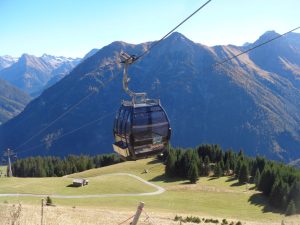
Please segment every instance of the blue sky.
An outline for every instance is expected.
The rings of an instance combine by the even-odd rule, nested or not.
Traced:
[[[81,57],[93,48],[100,48],[116,40],[121,40],[131,43],[139,43],[159,39],[182,20],[207,0],[105,0],[0,0],[0,55],[20,56],[24,52],[38,56],[44,53],[75,57]],[[213,0],[206,7],[193,17],[178,30],[193,41],[207,45],[228,44],[242,45],[246,41],[252,42],[267,30],[275,30],[279,33],[283,33],[295,27],[300,26],[300,0]]]

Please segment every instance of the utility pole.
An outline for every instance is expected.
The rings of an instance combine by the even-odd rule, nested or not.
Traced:
[[[41,225],[43,225],[44,211],[44,199],[42,199],[41,202]]]
[[[137,223],[144,207],[144,202],[140,202],[140,203],[137,209],[136,213],[132,222],[131,225],[137,225]]]
[[[7,177],[11,177],[13,176],[12,171],[11,165],[11,161],[10,157],[16,154],[12,151],[12,150],[8,148],[8,149],[4,151],[4,156],[8,158],[8,172]]]

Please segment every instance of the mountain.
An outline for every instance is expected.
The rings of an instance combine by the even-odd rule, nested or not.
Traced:
[[[0,124],[4,123],[5,122],[18,114],[25,108],[26,104],[30,101],[30,97],[25,93],[21,91],[7,82],[3,80],[0,79]]]
[[[293,161],[292,161],[288,164],[295,167],[300,168],[300,159],[298,159]]]
[[[79,64],[79,62],[83,59],[78,58],[74,59],[72,58],[60,57],[50,56],[45,54],[42,56],[43,60],[44,60],[52,64],[55,69],[51,71],[51,77],[45,85],[41,89],[36,92],[32,93],[31,95],[35,97],[38,96],[45,90],[59,81],[67,75],[75,66]]]
[[[160,98],[163,105],[170,119],[172,130],[171,145],[187,147],[203,143],[218,143],[224,148],[243,149],[249,155],[263,155],[269,158],[289,161],[300,158],[300,128],[300,89],[298,84],[300,61],[300,39],[298,34],[287,35],[271,43],[220,66],[215,63],[221,61],[278,34],[266,32],[255,43],[247,46],[233,46],[235,45],[209,47],[193,42],[179,33],[172,34],[149,53],[130,67],[129,74],[131,75],[130,88],[138,92],[147,91],[149,98]],[[41,96],[32,101],[21,114],[0,127],[0,148],[15,147],[22,144],[21,148],[15,151],[24,151],[23,155],[44,155],[51,154],[60,155],[85,153],[90,154],[111,152],[113,119],[122,99],[126,98],[122,89],[122,66],[116,63],[118,54],[122,50],[131,54],[139,55],[149,48],[151,42],[135,45],[122,42],[113,42],[82,62],[60,81],[43,92]]]
[[[62,75],[65,75],[79,63],[80,59],[75,59],[63,57],[57,57],[44,54],[44,55],[40,57],[32,56],[34,55],[23,54],[17,62],[6,68],[0,71],[0,78],[4,79],[27,93],[33,95],[39,94],[50,79],[56,77],[54,76],[62,77]]]
[[[3,56],[0,56],[0,71],[5,68],[9,67],[17,61],[18,59],[14,57],[7,55]]]
[[[86,54],[83,59],[84,60],[92,56],[98,52],[100,50],[96,48],[93,49]]]

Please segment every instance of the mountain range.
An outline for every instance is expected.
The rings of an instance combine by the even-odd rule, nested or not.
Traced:
[[[209,47],[192,41],[179,33],[173,33],[149,53],[130,67],[129,73],[131,77],[130,86],[134,91],[141,92],[146,91],[149,98],[159,98],[168,114],[172,129],[171,145],[176,146],[193,146],[203,143],[218,143],[224,148],[243,149],[250,155],[262,155],[272,159],[290,161],[300,159],[300,79],[300,34],[292,33],[230,61],[222,65],[216,63],[239,53],[278,35],[275,31],[269,31],[262,35],[256,42],[241,46],[230,45]],[[122,65],[117,63],[120,50],[135,55],[141,54],[154,43],[149,42],[136,45],[120,42],[112,42],[84,60],[72,70],[70,74],[43,92],[40,96],[29,103],[23,112],[0,127],[0,148],[19,148],[15,150],[24,156],[33,155],[61,155],[86,153],[93,154],[113,151],[111,146],[113,142],[112,131],[113,119],[122,99],[126,99],[122,89]]]
[[[0,72],[3,69],[7,68],[8,67],[9,67],[16,62],[17,62],[18,59],[14,57],[7,55],[3,56],[0,56]]]
[[[0,70],[0,78],[5,80],[12,84],[23,91],[35,97],[39,95],[45,88],[50,86],[57,81],[70,72],[81,60],[80,58],[69,58],[60,56],[58,57],[45,54],[40,57],[35,56],[27,54],[23,54],[17,61],[7,61],[7,57],[0,57],[0,61],[6,62],[6,63],[2,70]]]
[[[27,103],[31,100],[30,96],[25,93],[21,91],[17,88],[5,81],[0,79],[0,125],[20,113],[25,107]]]

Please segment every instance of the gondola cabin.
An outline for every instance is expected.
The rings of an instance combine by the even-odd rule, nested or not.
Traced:
[[[115,141],[113,145],[114,151],[118,153],[124,160],[135,160],[158,154],[164,151],[169,143],[171,132],[170,124],[166,113],[162,107],[159,100],[155,99],[148,99],[146,93],[138,93],[131,91],[128,87],[128,82],[129,80],[127,74],[129,64],[130,66],[137,59],[135,56],[131,56],[123,52],[120,54],[123,64],[124,62],[123,83],[123,90],[131,97],[131,101],[123,101],[119,110],[116,115],[113,129],[113,133]]]
[[[121,106],[116,116],[113,130],[115,142],[113,145],[114,151],[118,153],[124,160],[134,160],[158,154],[164,151],[169,142],[171,130],[168,118],[166,113],[160,104],[159,100],[148,99],[140,103],[136,103],[127,101],[123,101]]]

